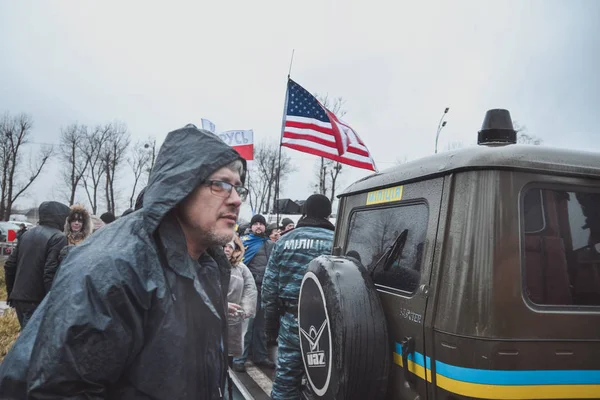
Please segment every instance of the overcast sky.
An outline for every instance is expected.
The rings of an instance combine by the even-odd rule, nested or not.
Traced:
[[[246,2],[161,2],[161,6],[145,1],[94,2],[66,1],[0,1],[0,112],[29,112],[36,122],[32,140],[39,143],[58,143],[61,127],[74,122],[93,125],[117,119],[126,123],[135,140],[154,135],[161,143],[168,131],[208,118],[220,129],[254,129],[256,139],[279,140],[286,80],[291,53],[295,49],[292,78],[310,91],[345,98],[346,120],[362,137],[380,169],[391,168],[398,159],[414,159],[433,153],[437,125],[444,107],[450,107],[448,123],[440,138],[440,150],[452,142],[473,144],[487,108],[506,108],[529,133],[544,139],[544,145],[600,151],[598,130],[600,100],[600,1],[442,1],[438,2],[316,1],[291,2],[278,0]],[[313,192],[315,157],[284,148],[299,168],[284,187],[283,197],[302,199]],[[49,199],[60,199],[59,166],[54,162],[19,204],[30,206]],[[347,167],[341,176],[344,187],[370,172]],[[129,191],[129,169],[124,168],[119,187]],[[128,207],[125,192],[119,212]]]

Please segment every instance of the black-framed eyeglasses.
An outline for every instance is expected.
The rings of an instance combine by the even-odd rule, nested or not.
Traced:
[[[203,182],[211,188],[211,193],[217,196],[224,198],[228,198],[231,194],[234,187],[242,202],[244,202],[247,198],[249,191],[248,189],[242,186],[238,186],[224,181],[218,180],[207,180]]]

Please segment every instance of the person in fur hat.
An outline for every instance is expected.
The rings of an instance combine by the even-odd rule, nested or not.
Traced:
[[[69,245],[78,245],[92,233],[92,221],[89,212],[81,205],[72,205],[69,215],[66,219],[64,228],[64,232],[67,237]]]
[[[58,258],[58,265],[60,266],[73,247],[81,243],[85,239],[98,229],[94,220],[94,216],[89,214],[83,205],[72,205],[69,214],[65,221],[64,229],[64,233],[68,241],[67,246],[63,247]],[[98,218],[99,220],[103,227],[103,222]]]

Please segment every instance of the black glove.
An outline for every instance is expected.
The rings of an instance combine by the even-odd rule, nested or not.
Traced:
[[[265,332],[267,345],[272,345],[277,343],[278,332],[279,328],[279,321],[276,319],[272,319],[268,318],[270,319],[265,319]]]

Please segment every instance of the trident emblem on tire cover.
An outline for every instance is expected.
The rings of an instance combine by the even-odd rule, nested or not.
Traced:
[[[324,320],[317,333],[315,326],[311,326],[308,333],[304,329],[300,328],[302,333],[309,343],[311,352],[319,351],[319,341],[324,330],[327,324],[327,320]]]

